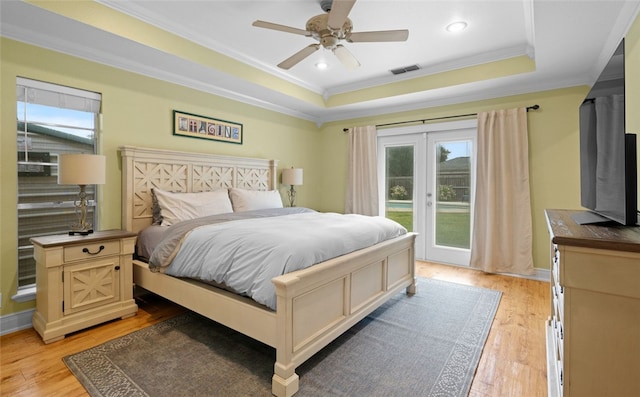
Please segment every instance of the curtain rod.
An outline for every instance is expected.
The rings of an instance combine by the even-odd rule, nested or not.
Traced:
[[[424,123],[428,121],[432,121],[439,120],[455,118],[477,116],[477,113],[471,113],[469,114],[465,114],[449,116],[439,117],[426,119],[422,119],[406,121],[381,124],[376,125],[376,127],[384,127],[388,126],[405,124],[421,122]],[[536,110],[541,107],[537,104],[533,105],[526,108],[527,112],[531,110]],[[343,128],[343,132],[348,132],[350,128]]]

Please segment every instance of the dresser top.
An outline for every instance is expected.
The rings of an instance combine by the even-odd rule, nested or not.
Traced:
[[[32,242],[45,248],[70,244],[91,243],[109,240],[133,237],[137,236],[137,233],[114,229],[114,230],[97,231],[87,235],[52,235],[36,237],[31,238],[31,242]]]
[[[640,252],[640,226],[625,226],[608,223],[604,225],[593,224],[585,225],[577,224],[571,216],[584,212],[579,210],[570,210],[548,209],[545,212],[553,244],[622,251]]]

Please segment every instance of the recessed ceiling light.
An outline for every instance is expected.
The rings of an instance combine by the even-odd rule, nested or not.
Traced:
[[[315,64],[316,68],[320,69],[321,70],[327,69],[328,65],[328,63],[324,61],[320,61]]]
[[[467,23],[463,21],[457,21],[449,24],[446,28],[447,31],[453,33],[462,31],[467,28]]]

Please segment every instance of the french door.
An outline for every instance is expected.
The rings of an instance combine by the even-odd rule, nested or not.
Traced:
[[[417,232],[416,247],[416,258],[465,266],[469,265],[475,182],[476,120],[471,120],[383,130],[378,133],[378,164],[380,213],[399,222],[409,230]]]

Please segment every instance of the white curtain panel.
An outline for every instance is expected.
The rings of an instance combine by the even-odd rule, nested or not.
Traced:
[[[379,214],[378,186],[377,171],[377,132],[375,126],[366,126],[362,127],[354,127],[349,132],[349,150],[345,213],[350,213],[375,216]]]
[[[525,108],[517,108],[478,113],[477,179],[474,223],[470,266],[491,273],[508,273],[528,275],[534,274],[532,248],[532,227],[529,176],[527,117]]]

